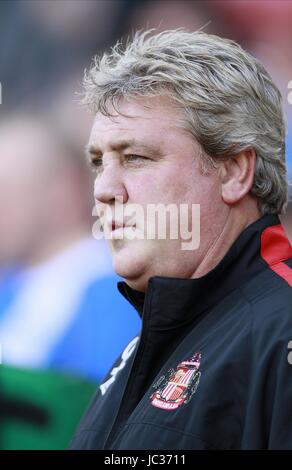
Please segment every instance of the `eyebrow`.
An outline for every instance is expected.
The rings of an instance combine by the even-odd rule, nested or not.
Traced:
[[[117,141],[110,146],[112,150],[117,151],[125,150],[130,147],[137,149],[137,151],[145,152],[150,155],[154,157],[158,157],[162,155],[160,151],[151,144],[144,144],[134,139],[128,140],[121,140]],[[90,159],[90,155],[97,155],[101,156],[102,152],[98,146],[93,144],[89,144],[85,146],[85,150],[86,156]]]

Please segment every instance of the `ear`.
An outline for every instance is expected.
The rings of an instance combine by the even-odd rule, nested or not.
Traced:
[[[231,205],[236,203],[242,199],[250,190],[252,186],[254,178],[256,159],[256,154],[254,149],[250,148],[242,151],[222,163],[221,170],[221,176],[222,198],[225,203]]]

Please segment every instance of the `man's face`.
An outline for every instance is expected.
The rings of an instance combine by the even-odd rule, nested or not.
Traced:
[[[123,100],[119,107],[119,114],[115,113],[115,117],[108,117],[98,113],[95,119],[88,146],[90,158],[96,165],[95,197],[98,214],[106,214],[103,220],[105,234],[111,235],[110,246],[112,252],[114,269],[132,287],[138,290],[145,291],[150,276],[161,276],[191,278],[199,264],[210,247],[226,214],[226,208],[222,200],[220,179],[218,170],[212,170],[207,174],[202,174],[200,162],[200,148],[191,136],[181,126],[183,116],[181,111],[171,103],[169,99],[160,97],[142,98]],[[180,210],[181,205],[187,206],[189,218],[187,226],[188,230],[198,230],[198,221],[191,221],[192,204],[200,204],[200,245],[193,250],[183,249],[182,244],[186,239],[181,233],[180,227],[183,217],[179,215],[177,237],[173,239],[168,232],[169,226],[174,220],[168,220],[165,238],[147,239],[147,208],[151,205],[175,205]],[[122,210],[129,216],[126,210],[134,204],[143,209],[144,219],[138,211],[127,219],[121,218]],[[134,230],[138,236],[134,239],[126,235]],[[131,226],[117,229],[122,224]]]

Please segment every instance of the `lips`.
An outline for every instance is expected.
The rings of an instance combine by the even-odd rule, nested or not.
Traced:
[[[106,225],[107,229],[105,235],[108,239],[112,240],[116,240],[123,239],[132,240],[136,238],[137,236],[137,231],[136,224],[131,223],[133,224],[122,223],[122,221],[113,220]]]
[[[110,225],[111,229],[111,231],[113,231],[119,228],[125,228],[126,226],[126,225],[117,221],[112,221]]]

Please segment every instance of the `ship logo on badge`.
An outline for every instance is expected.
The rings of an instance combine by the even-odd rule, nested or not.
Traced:
[[[189,403],[189,402],[196,391],[200,380],[201,373],[199,370],[201,362],[201,352],[196,352],[190,359],[181,361],[177,366],[176,370],[170,369],[167,374],[159,378],[159,379],[154,385],[155,391],[150,397],[152,405],[158,408],[166,410],[174,410],[185,404]]]

